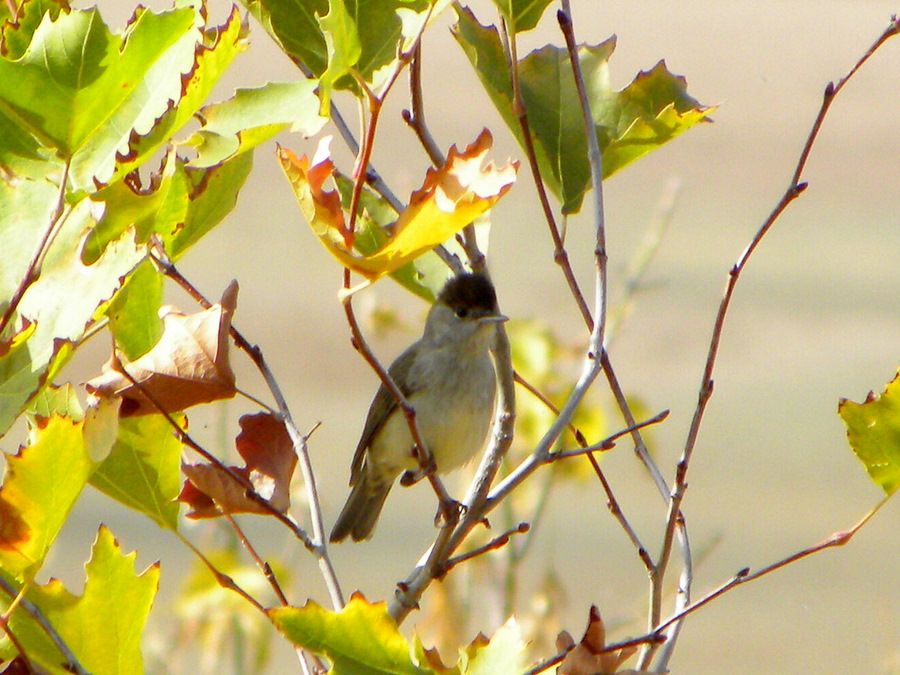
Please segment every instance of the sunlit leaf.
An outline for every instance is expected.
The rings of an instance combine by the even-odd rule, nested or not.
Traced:
[[[82,432],[83,423],[55,415],[49,418],[38,418],[30,430],[28,446],[20,448],[16,455],[7,457],[6,474],[0,492],[0,567],[8,573],[21,578],[30,578],[37,572],[94,467],[85,448]]]
[[[331,90],[335,88],[359,91],[354,79],[348,74],[351,69],[376,92],[401,66],[400,55],[408,51],[426,20],[437,15],[448,2],[436,2],[432,12],[428,0],[368,0],[349,2],[345,0],[242,0],[242,4],[252,13],[292,60],[317,78],[322,78],[322,96],[326,111]]]
[[[280,631],[294,644],[326,656],[332,662],[334,675],[374,675],[382,673],[423,675],[434,672],[412,662],[410,646],[387,611],[385,603],[370,604],[362,595],[355,593],[341,612],[332,612],[309,600],[304,607],[277,608],[269,610],[269,615]]]
[[[233,281],[225,291],[220,302],[206,310],[190,315],[185,315],[173,310],[163,316],[164,328],[162,337],[150,351],[132,362],[118,364],[114,360],[104,366],[104,372],[85,384],[89,391],[100,396],[114,396],[123,399],[121,412],[123,416],[157,413],[160,405],[166,412],[180,411],[197,404],[233,397],[235,393],[235,377],[230,365],[229,354],[229,331],[236,304],[238,285]],[[130,377],[121,372],[120,365],[125,368]]]
[[[109,241],[120,236],[123,231],[134,226],[139,243],[147,241],[152,234],[157,234],[170,259],[177,261],[185,252],[225,218],[234,208],[238,195],[252,167],[252,152],[241,153],[222,163],[206,168],[188,167],[186,160],[177,156],[174,150],[169,152],[159,172],[152,174],[148,186],[143,186],[132,180],[120,181],[91,197],[104,208],[97,226],[88,236],[84,249],[85,260],[89,262],[99,256]]]
[[[158,342],[163,330],[162,320],[158,316],[163,297],[163,277],[150,260],[145,260],[138,267],[115,296],[106,311],[110,324],[110,329],[118,347],[127,358],[133,360],[144,354]]]
[[[525,653],[525,645],[519,628],[515,619],[510,619],[493,634],[489,639],[483,636],[477,638],[465,648],[461,656],[460,672],[470,675],[518,675],[526,670]]]
[[[518,164],[513,163],[497,168],[492,164],[481,168],[493,140],[486,130],[462,152],[452,146],[444,165],[436,170],[429,169],[421,188],[412,194],[408,205],[393,226],[391,238],[373,254],[364,256],[355,254],[352,247],[354,234],[349,232],[338,193],[324,188],[325,181],[333,175],[333,165],[330,159],[322,157],[321,148],[312,164],[306,156],[298,158],[288,150],[279,147],[279,157],[282,167],[291,183],[301,208],[309,224],[322,243],[342,264],[372,280],[392,272],[443,242],[490,208],[512,186]]]
[[[609,82],[608,61],[616,45],[613,37],[598,45],[582,45],[577,49],[601,153],[604,177],[608,177],[634,160],[652,151],[708,117],[713,109],[702,106],[686,92],[686,80],[669,72],[662,61],[648,72],[639,73],[632,83],[620,91],[613,90]],[[583,120],[567,49],[548,45],[528,54],[518,62],[520,87],[543,179],[562,203],[565,214],[577,212],[590,185],[590,174]],[[457,7],[458,22],[454,27],[454,35],[471,62],[491,99],[517,139],[524,147],[522,131],[513,107],[513,92],[504,51],[496,28],[482,26],[469,9]]]
[[[81,339],[99,307],[111,298],[124,279],[143,257],[144,251],[134,243],[134,232],[126,232],[107,247],[102,256],[90,265],[83,264],[79,255],[85,231],[94,224],[90,203],[86,199],[74,207],[49,249],[37,281],[28,288],[13,318],[12,326],[21,326],[26,320],[34,327],[25,344],[0,356],[0,433],[6,430],[31,398],[45,383],[52,369],[57,369],[71,354],[67,346]],[[14,256],[25,249],[29,251],[23,258],[28,261],[37,245],[40,231],[34,231],[35,241],[30,247],[15,234],[0,230],[0,249],[8,237],[13,240],[13,248],[7,251]]]
[[[135,553],[124,555],[114,537],[106,527],[101,527],[93,547],[91,558],[85,566],[86,580],[82,596],[77,596],[68,591],[59,580],[52,580],[45,585],[30,587],[24,596],[39,608],[63,641],[70,648],[85,670],[96,675],[119,675],[143,673],[141,639],[148,615],[158,588],[160,566],[156,562],[140,574],[135,574]],[[45,672],[62,675],[67,672],[64,668],[65,661],[46,634],[20,606],[11,617],[11,629],[25,649],[30,660]]]
[[[178,494],[181,477],[180,470],[182,445],[168,421],[161,414],[122,418],[118,425],[118,433],[109,455],[91,476],[90,483],[96,488],[122,504],[148,516],[162,527],[174,530],[178,527],[179,504],[175,501]],[[174,418],[186,427],[186,421],[183,415],[175,414]]]
[[[319,115],[319,100],[315,93],[316,81],[301,80],[289,83],[269,83],[256,89],[238,89],[233,97],[223,102],[206,106],[198,113],[203,126],[186,141],[197,148],[198,157],[190,162],[191,166],[206,167],[216,164],[255,147],[285,129],[308,136],[318,133],[327,120]]]
[[[103,23],[97,9],[62,12],[55,19],[41,21],[23,55],[15,61],[0,59],[0,97],[6,109],[11,110],[21,131],[58,150],[60,155],[71,160],[70,180],[75,189],[93,190],[95,179],[101,182],[109,180],[115,167],[117,151],[125,149],[130,132],[146,133],[172,100],[181,98],[181,74],[190,71],[199,37],[200,15],[196,8],[182,8],[157,14],[144,10],[138,11],[123,35],[112,34]]]
[[[290,505],[290,485],[297,459],[292,443],[283,422],[268,412],[240,417],[241,432],[235,441],[238,452],[245,461],[245,466],[231,467],[234,472],[247,479],[254,487],[255,492],[267,500],[272,507],[285,513]],[[194,464],[181,467],[188,479],[178,499],[192,506],[187,517],[196,518],[220,517],[223,513],[268,513],[259,503],[247,497],[245,488],[219,468],[209,464]]]
[[[848,440],[854,452],[864,465],[871,479],[889,495],[894,493],[900,486],[900,371],[879,396],[871,392],[862,404],[845,399],[841,400],[838,411],[847,428]]]

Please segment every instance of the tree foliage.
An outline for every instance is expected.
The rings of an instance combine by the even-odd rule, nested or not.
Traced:
[[[454,13],[454,37],[507,127],[526,160],[566,216],[598,196],[592,187],[704,121],[714,111],[689,95],[686,80],[658,62],[617,92],[609,83],[615,36],[597,44],[547,45],[518,58],[515,37],[547,20],[549,2],[496,1],[496,25],[484,25],[471,9],[441,0],[245,0],[217,26],[200,0],[179,1],[160,13],[139,6],[123,31],[108,27],[97,8],[73,8],[64,0],[17,0],[0,7],[0,434],[26,426],[24,444],[7,458],[0,495],[0,598],[0,660],[41,672],[142,673],[141,636],[158,587],[159,565],[134,573],[134,553],[124,555],[109,528],[100,526],[79,596],[55,580],[39,585],[37,576],[77,500],[88,485],[181,538],[183,518],[228,520],[236,529],[258,573],[194,548],[213,574],[215,591],[229,590],[234,616],[255,612],[290,641],[310,668],[327,663],[335,673],[519,673],[542,654],[531,653],[515,616],[489,637],[480,634],[451,659],[400,632],[402,621],[431,583],[529,530],[513,521],[505,533],[472,532],[491,510],[520,498],[513,512],[536,524],[554,477],[604,476],[595,462],[593,474],[574,469],[568,458],[605,450],[629,434],[644,451],[647,470],[657,472],[639,430],[660,421],[616,391],[628,428],[613,434],[590,387],[601,368],[612,369],[604,348],[605,300],[594,317],[582,298],[591,337],[583,360],[539,324],[519,325],[495,351],[501,385],[512,389],[513,364],[526,396],[502,398],[491,453],[460,520],[442,524],[427,562],[415,568],[390,605],[354,594],[346,603],[328,556],[307,445],[261,352],[235,329],[236,282],[215,303],[207,302],[174,265],[230,215],[259,148],[277,158],[315,237],[346,271],[342,298],[356,347],[377,367],[353,315],[352,294],[386,276],[429,301],[452,271],[485,265],[480,244],[490,227],[491,210],[516,182],[521,162],[493,159],[491,130],[441,151],[431,140],[414,102],[409,118],[432,165],[403,202],[369,166],[383,103],[408,72],[415,88],[423,37],[440,13]],[[615,672],[639,650],[637,669],[664,668],[678,635],[670,630],[696,608],[677,600],[669,623],[657,612],[647,634],[629,644],[608,643],[600,613],[592,608],[584,639],[559,638],[561,673]],[[275,403],[243,418],[235,447],[244,464],[231,467],[190,438],[187,409],[232,398],[239,390],[231,364],[235,344],[261,370]],[[878,397],[840,404],[852,449],[888,496],[900,485],[900,408],[897,379]],[[333,608],[286,598],[277,580],[285,570],[262,562],[231,516],[251,512],[275,519],[320,563]],[[217,102],[209,97],[247,45],[250,15],[298,67],[295,81],[264,83]],[[329,123],[344,130],[334,92],[349,92],[366,122],[349,142],[356,162],[343,170],[323,137],[314,156],[297,155],[289,147],[295,137],[318,137]],[[66,364],[88,339],[107,331],[114,345],[108,361],[83,388],[66,382]],[[671,506],[661,560],[645,562],[662,583],[683,524],[679,519],[684,475],[663,496]],[[190,290],[201,306],[185,312],[161,306],[167,282]],[[289,489],[302,472],[312,530],[297,525]],[[547,477],[533,494],[517,488],[538,469]],[[209,597],[218,611],[228,603],[200,583],[190,593]],[[599,274],[606,264],[601,222],[597,222]],[[577,302],[581,292],[573,274],[567,279]],[[896,19],[875,47],[899,31]],[[284,145],[272,148],[269,140],[284,131]],[[563,377],[584,360],[580,377]],[[505,453],[508,468],[492,482]],[[515,440],[505,432],[518,416]],[[716,331],[722,331],[730,289]]]

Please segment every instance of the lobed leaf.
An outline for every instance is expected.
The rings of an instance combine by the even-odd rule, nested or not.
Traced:
[[[701,105],[687,94],[685,79],[669,72],[662,61],[650,71],[640,73],[629,86],[617,93],[609,83],[608,60],[615,47],[615,36],[600,44],[579,46],[578,55],[602,156],[604,178],[608,177],[636,159],[652,151],[708,117],[713,109]],[[577,212],[590,185],[590,169],[581,110],[567,49],[548,45],[529,54],[518,62],[520,88],[529,123],[542,178],[561,202],[564,214]],[[469,9],[456,6],[458,22],[453,28],[453,34],[470,60],[492,101],[518,141],[524,147],[521,127],[514,111],[513,92],[504,50],[496,27],[481,25]]]
[[[70,593],[60,581],[53,579],[46,585],[30,587],[24,597],[37,605],[86,670],[96,675],[123,675],[143,672],[143,661],[140,647],[143,630],[158,588],[160,563],[155,563],[139,574],[134,574],[135,553],[124,554],[110,531],[102,525],[93,546],[91,558],[86,565],[86,580],[81,597]],[[64,666],[65,662],[45,633],[20,606],[13,614],[10,621],[11,630],[22,644],[32,663],[41,667],[41,671],[62,675],[69,672]]]
[[[20,579],[31,579],[39,569],[94,467],[85,446],[82,432],[83,422],[57,415],[46,418],[36,418],[35,423],[30,426],[29,445],[20,448],[16,455],[7,457],[7,467],[3,484],[0,488],[0,569]]]
[[[353,675],[402,674],[425,675],[435,671],[421,667],[412,660],[410,646],[390,615],[384,602],[370,604],[359,592],[354,594],[341,612],[332,612],[309,600],[304,607],[281,607],[268,610],[268,614],[280,631],[295,645],[326,656],[333,664],[331,672],[335,675]]]
[[[63,12],[39,23],[25,52],[16,60],[0,59],[0,100],[22,133],[32,136],[71,161],[70,182],[75,189],[92,190],[94,179],[105,183],[112,175],[116,161],[116,153],[126,145],[130,132],[146,133],[172,100],[180,99],[181,74],[190,70],[199,36],[200,16],[198,9],[184,7],[157,14],[140,9],[122,35],[113,35],[104,24],[97,9]]]
[[[489,209],[512,185],[518,165],[513,163],[497,168],[491,164],[481,168],[492,141],[489,131],[484,130],[475,141],[462,152],[452,147],[443,166],[438,169],[429,169],[422,186],[411,195],[409,203],[392,227],[390,239],[370,255],[358,255],[353,252],[355,234],[348,230],[338,193],[324,188],[325,181],[333,175],[334,167],[329,158],[314,159],[313,163],[305,156],[298,158],[288,150],[279,147],[278,154],[283,170],[291,183],[302,211],[321,243],[345,266],[372,280],[393,272],[446,240]],[[325,146],[320,145],[319,158]]]
[[[873,482],[884,490],[886,494],[891,495],[900,487],[900,370],[897,375],[886,387],[883,393],[877,396],[871,391],[863,403],[857,403],[842,398],[837,411],[846,425],[849,444],[866,469]]]

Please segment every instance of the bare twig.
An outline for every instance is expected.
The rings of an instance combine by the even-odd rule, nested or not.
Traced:
[[[508,544],[512,535],[527,533],[530,529],[530,525],[526,522],[521,522],[516,526],[508,529],[501,534],[493,538],[487,543],[472,550],[449,559],[442,566],[442,574],[446,574],[454,567],[462,563],[494,550],[500,549]]]
[[[40,608],[36,604],[25,598],[21,590],[17,589],[1,575],[0,577],[0,588],[11,598],[17,599],[18,606],[31,617],[48,637],[63,657],[69,670],[79,675],[89,675],[88,671],[81,665],[78,659]]]
[[[308,499],[313,532],[313,539],[288,516],[275,509],[250,486],[249,497],[258,498],[271,508],[270,512],[287,525],[317,559],[334,609],[339,611],[344,605],[343,594],[328,553],[325,532],[316,480],[308,448],[308,434],[301,434],[293,420],[287,402],[275,377],[268,365],[259,346],[251,344],[233,324],[229,327],[229,333],[237,346],[249,356],[262,375],[275,401],[279,414],[292,442],[294,451],[298,458]],[[186,279],[165,256],[156,255],[151,252],[150,256],[165,274],[188,293],[201,307],[208,308],[213,305],[190,281]],[[184,443],[185,434],[176,423],[177,432]],[[195,444],[194,450],[207,452]]]
[[[6,635],[16,652],[21,663],[29,674],[34,675],[36,671],[32,664],[24,647],[18,639],[8,622],[7,610],[0,618],[0,629]]]
[[[527,115],[527,110],[523,100],[518,75],[518,59],[516,49],[516,35],[507,31],[505,21],[502,33],[509,47],[509,66],[511,75],[513,95],[513,111],[520,125],[527,158],[544,217],[547,223],[554,246],[554,260],[560,267],[584,321],[590,331],[593,327],[593,317],[576,279],[573,271],[542,180]]]
[[[243,530],[231,514],[224,513],[223,516],[235,532],[244,548],[248,552],[263,575],[267,580],[274,592],[279,602],[283,606],[287,606],[290,604],[285,595],[269,563],[262,558],[256,550]]]
[[[29,287],[36,282],[40,275],[40,269],[55,236],[61,226],[63,221],[62,217],[65,210],[65,196],[71,160],[67,160],[61,177],[55,206],[47,227],[43,234],[19,284],[0,318],[0,336],[4,332]]]
[[[829,83],[825,88],[821,104],[798,159],[788,186],[782,196],[739,257],[729,272],[726,288],[715,319],[706,361],[699,390],[698,400],[684,447],[676,468],[665,532],[657,566],[660,577],[664,577],[672,546],[673,537],[680,515],[680,509],[687,487],[687,474],[706,408],[713,393],[713,374],[726,317],[736,287],[741,275],[752,255],[776,221],[788,207],[807,188],[807,183],[800,180],[822,124],[836,96],[850,79],[886,40],[900,32],[900,19],[894,17],[889,25],[855,64],[837,83]],[[674,641],[670,639],[657,667],[664,667],[670,657]],[[648,664],[648,657],[643,655],[639,666]],[[657,622],[658,623],[659,611],[655,608]],[[677,629],[678,621],[672,627]]]
[[[188,539],[181,533],[174,529],[175,535],[194,553],[213,575],[216,579],[217,583],[223,588],[235,592],[259,611],[268,618],[268,615],[264,606],[235,582],[231,576],[222,572]]]

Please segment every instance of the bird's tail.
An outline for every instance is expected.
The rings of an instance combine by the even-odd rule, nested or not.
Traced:
[[[331,532],[330,537],[330,542],[339,542],[345,539],[348,535],[355,541],[360,541],[371,537],[376,523],[394,481],[376,483],[364,469],[359,480],[353,487],[347,501],[342,510]]]

